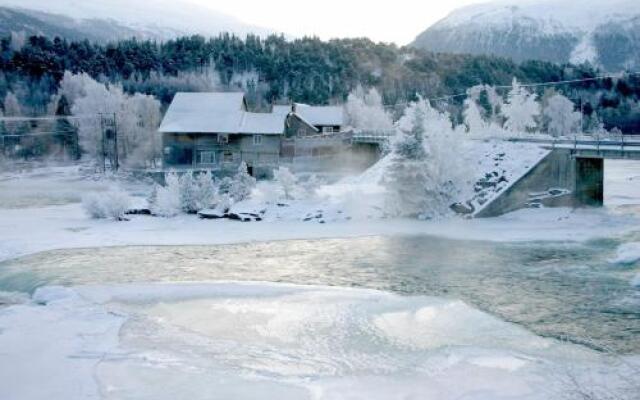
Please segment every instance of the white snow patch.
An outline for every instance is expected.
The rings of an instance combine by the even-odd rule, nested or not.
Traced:
[[[610,261],[616,264],[632,264],[640,261],[640,242],[632,242],[623,244],[618,247],[616,257]]]
[[[592,34],[585,34],[574,50],[572,52],[570,56],[570,62],[577,65],[588,63],[594,66],[598,66],[598,61],[599,55],[597,50],[593,42]]]

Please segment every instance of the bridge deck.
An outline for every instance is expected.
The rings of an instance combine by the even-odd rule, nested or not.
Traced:
[[[572,139],[549,139],[527,138],[517,138],[509,139],[510,141],[523,142],[538,143],[549,149],[562,149],[571,150],[573,154],[578,157],[593,158],[616,159],[623,159],[640,160],[640,138],[635,137],[631,138],[622,137],[619,139]]]

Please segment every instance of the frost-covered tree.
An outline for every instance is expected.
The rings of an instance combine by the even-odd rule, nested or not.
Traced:
[[[182,210],[186,213],[196,213],[200,211],[198,207],[198,189],[195,182],[192,172],[186,172],[181,176],[179,180],[180,190],[180,198],[181,206]]]
[[[547,129],[549,134],[555,137],[567,135],[578,132],[581,119],[580,113],[575,111],[574,103],[566,97],[560,94],[554,94],[546,100],[546,104],[543,111],[544,117],[547,122]]]
[[[23,112],[22,107],[16,95],[12,92],[8,92],[5,97],[3,103],[4,112],[6,116],[22,116]]]
[[[58,94],[65,96],[70,104],[73,105],[77,99],[87,96],[87,92],[91,87],[102,86],[102,84],[94,80],[91,76],[86,73],[81,73],[75,74],[69,71],[65,71],[59,86]]]
[[[253,189],[255,188],[256,184],[256,179],[250,175],[249,175],[246,163],[242,161],[237,172],[229,189],[229,195],[235,202],[239,202],[249,198]]]
[[[83,206],[88,215],[92,218],[97,219],[112,219],[120,221],[124,220],[125,215],[129,208],[130,204],[130,198],[125,192],[118,188],[111,188],[105,192],[100,192],[90,193],[83,198]]]
[[[157,131],[161,118],[161,104],[154,97],[141,94],[127,95],[119,85],[105,85],[94,80],[86,74],[74,74],[66,72],[60,85],[59,95],[67,99],[70,104],[73,115],[80,117],[78,134],[81,148],[91,156],[97,158],[102,150],[102,135],[101,116],[115,117],[118,137],[118,152],[122,161],[130,165],[153,166],[158,158],[160,149],[159,139]]]
[[[531,92],[524,87],[514,78],[512,84],[512,88],[508,94],[506,103],[502,106],[502,111],[505,117],[505,129],[515,134],[521,134],[535,129],[537,125],[536,119],[540,114],[540,106],[537,100],[537,95]]]
[[[165,175],[165,186],[157,186],[155,202],[150,204],[150,209],[152,214],[164,217],[172,217],[182,213],[181,190],[181,186],[180,179],[176,173],[169,173]]]
[[[478,136],[484,136],[487,130],[489,125],[484,119],[481,113],[481,111],[475,99],[471,97],[467,97],[464,102],[463,108],[463,112],[464,122],[468,132],[471,134]]]
[[[363,89],[362,86],[359,86],[349,94],[345,107],[348,124],[350,127],[358,131],[391,131],[393,128],[393,123],[391,117],[384,107],[381,96],[378,91],[374,88],[367,90]]]
[[[71,108],[72,114],[75,116],[81,117],[78,121],[78,137],[80,146],[83,152],[95,159],[100,159],[103,149],[102,145],[103,135],[101,121],[99,115],[116,115],[119,111],[122,100],[121,93],[108,90],[106,86],[94,81],[82,88],[84,95],[80,97],[76,97]]]
[[[384,180],[387,191],[386,209],[390,215],[425,218],[434,218],[447,213],[466,175],[464,166],[460,160],[462,136],[460,130],[454,130],[448,115],[431,107],[427,101],[422,99],[411,104],[397,124],[397,134],[392,146],[391,162]]]
[[[605,136],[609,134],[604,125],[604,124],[595,111],[594,111],[591,116],[587,119],[586,123],[585,132],[591,135],[596,136]]]
[[[398,216],[418,217],[428,212],[432,195],[431,190],[435,185],[430,168],[427,149],[424,142],[427,105],[423,99],[408,106],[403,116],[398,123],[398,130],[392,145],[391,161],[384,182],[387,193],[386,209],[391,215]]]
[[[12,31],[11,30],[10,40],[11,48],[14,52],[18,52],[21,51],[27,42],[27,35],[26,31],[22,30],[18,32]]]
[[[5,97],[3,102],[4,116],[7,117],[19,117],[23,116],[23,109],[16,95],[12,92],[8,92]],[[4,125],[5,131],[10,134],[18,134],[23,127],[24,123],[17,121],[6,121]]]
[[[298,180],[296,176],[286,167],[280,167],[273,172],[275,181],[281,190],[285,200],[291,200],[295,198],[295,195],[298,189]]]
[[[197,190],[196,197],[196,205],[199,211],[201,210],[214,207],[217,202],[218,191],[216,186],[212,175],[210,171],[197,175],[196,180],[196,186]]]
[[[123,100],[120,105],[120,109],[117,115],[119,124],[121,152],[131,165],[151,166],[155,166],[160,150],[160,140],[157,129],[161,121],[161,105],[159,101],[151,96],[136,93],[132,96],[127,96],[121,97]]]

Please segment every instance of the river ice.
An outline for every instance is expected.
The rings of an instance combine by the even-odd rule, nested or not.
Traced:
[[[631,374],[639,359],[615,359],[575,345],[538,337],[519,327],[474,309],[459,301],[424,297],[404,297],[372,290],[298,286],[281,284],[224,282],[207,284],[162,284],[77,287],[73,289],[54,287],[38,289],[31,302],[0,309],[1,380],[13,383],[0,385],[0,399],[80,398],[135,399],[409,399],[534,399],[567,398],[585,389],[623,394],[632,388]]]

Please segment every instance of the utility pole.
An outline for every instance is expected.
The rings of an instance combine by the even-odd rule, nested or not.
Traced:
[[[99,114],[100,119],[101,131],[101,150],[102,166],[103,174],[106,173],[106,143],[105,145],[106,137],[106,133],[104,116],[103,114]]]
[[[582,94],[580,97],[580,118],[581,116],[580,125],[580,132],[582,136],[584,133],[584,108]]]
[[[113,124],[114,146],[114,167],[116,172],[118,171],[119,167],[119,163],[118,142],[118,133],[116,115],[114,112],[113,117]]]

